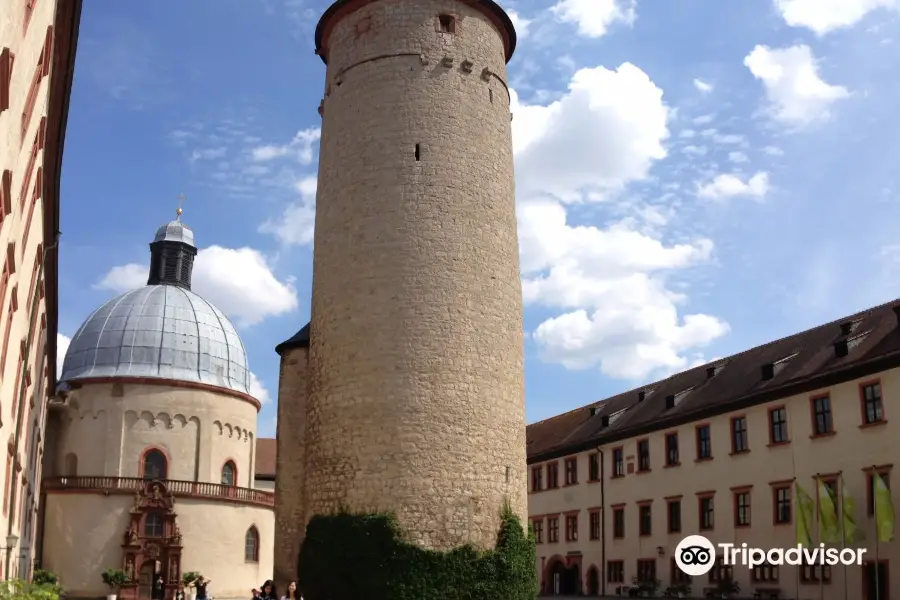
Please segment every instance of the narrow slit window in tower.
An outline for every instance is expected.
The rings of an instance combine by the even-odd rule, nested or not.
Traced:
[[[420,161],[421,152],[420,151],[420,144],[417,143],[415,146],[415,158],[416,162]]]
[[[440,33],[448,33],[452,34],[456,32],[455,31],[456,20],[454,16],[445,14],[443,14],[438,16],[439,28]]]
[[[489,89],[489,98],[491,103],[493,103],[493,91]]]

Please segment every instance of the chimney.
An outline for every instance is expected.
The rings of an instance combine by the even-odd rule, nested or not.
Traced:
[[[774,363],[769,363],[762,366],[761,370],[762,378],[765,381],[773,379],[774,375]]]
[[[668,410],[674,408],[675,404],[675,397],[674,395],[670,395],[666,397],[665,406],[667,411]]]
[[[834,354],[836,358],[842,358],[847,356],[849,352],[848,344],[846,338],[838,341],[833,344],[834,348]]]

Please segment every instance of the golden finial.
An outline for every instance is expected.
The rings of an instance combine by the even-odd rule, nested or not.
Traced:
[[[183,215],[183,210],[182,208],[183,202],[186,198],[186,196],[182,193],[176,198],[179,200],[179,204],[177,209],[176,211],[177,219],[175,219],[180,221],[180,220],[182,213]]]

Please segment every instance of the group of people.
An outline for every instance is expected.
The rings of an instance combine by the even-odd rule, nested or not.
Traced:
[[[252,600],[303,600],[302,596],[298,594],[296,582],[291,582],[288,587],[287,593],[279,598],[273,580],[268,580],[258,589],[252,589]],[[210,600],[209,591],[208,591],[210,580],[201,576],[193,585],[196,592],[196,600]],[[165,581],[162,574],[158,574],[153,584],[151,595],[152,600],[165,600]],[[184,600],[184,592],[183,589],[176,593],[175,600]]]
[[[302,595],[298,594],[296,582],[291,582],[288,587],[287,593],[279,598],[273,580],[267,580],[259,590],[255,589],[252,590],[252,600],[303,600]]]

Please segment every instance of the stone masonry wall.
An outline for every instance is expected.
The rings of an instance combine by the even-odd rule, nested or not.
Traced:
[[[275,496],[274,578],[280,588],[285,589],[289,582],[296,579],[300,545],[305,531],[305,517],[303,509],[303,484],[305,453],[305,436],[307,401],[307,386],[308,348],[294,348],[286,350],[282,356],[278,396],[277,445]]]
[[[519,272],[509,100],[502,35],[483,12],[457,0],[384,0],[366,5],[337,21],[328,41],[328,63],[319,168],[313,281],[306,489],[308,495],[307,518],[343,507],[356,511],[394,510],[412,540],[426,547],[447,548],[468,542],[493,547],[504,498],[526,519],[526,471],[521,282]],[[455,16],[455,34],[439,32],[441,14]]]

